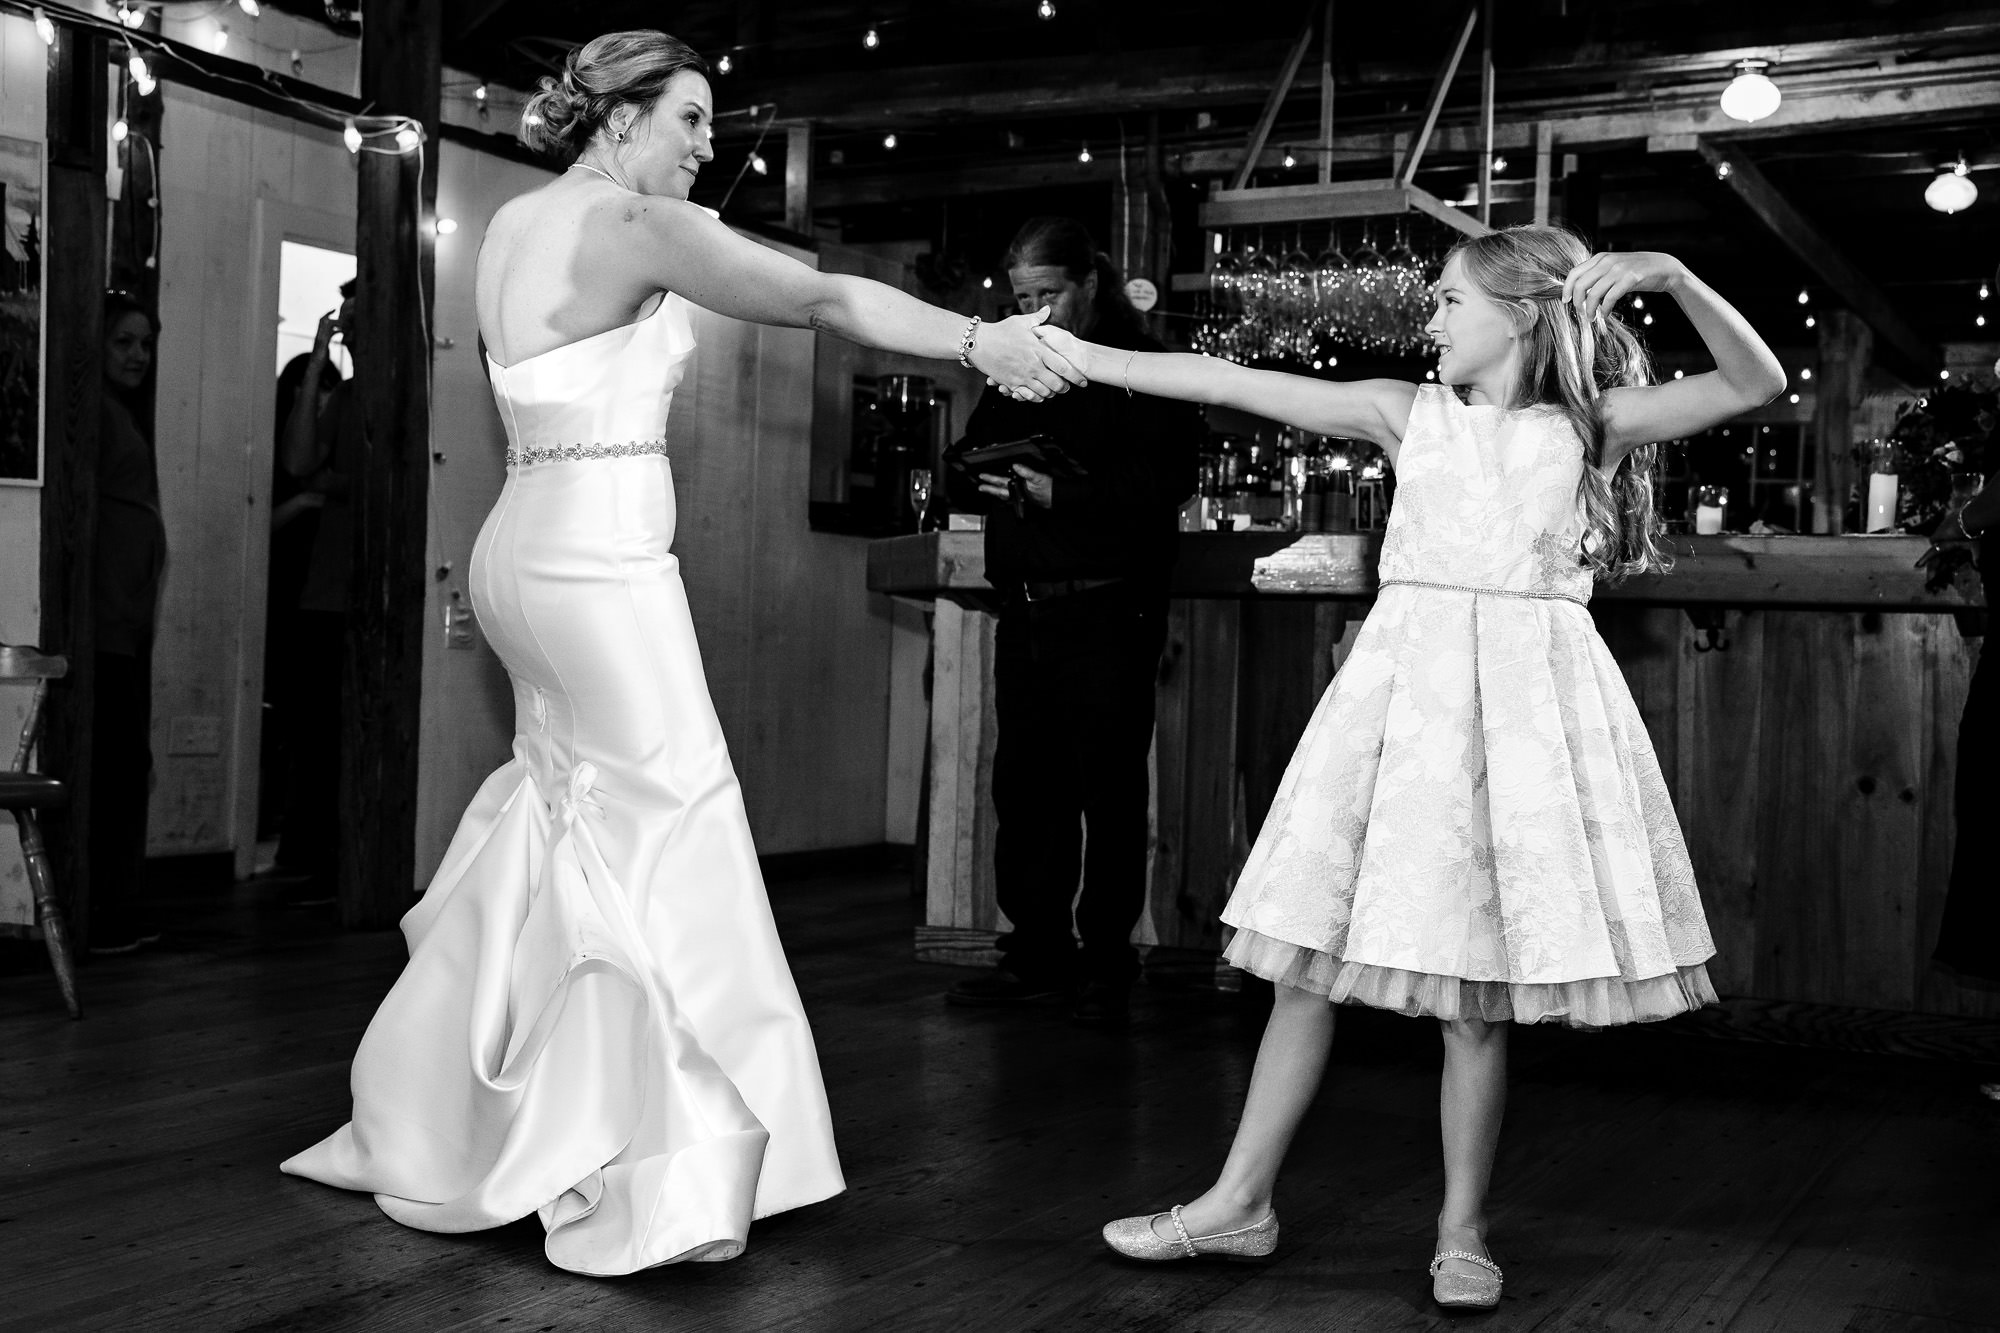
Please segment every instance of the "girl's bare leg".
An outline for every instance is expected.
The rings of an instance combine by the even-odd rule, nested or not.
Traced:
[[[1277,1174],[1297,1128],[1317,1092],[1325,1068],[1335,1028],[1335,1006],[1322,995],[1278,985],[1274,1006],[1261,1042],[1241,1120],[1217,1183],[1183,1208],[1183,1222],[1191,1236],[1211,1235],[1257,1224],[1270,1213]],[[1170,1221],[1158,1220],[1153,1228],[1166,1239],[1174,1239]]]
[[[1505,1105],[1507,1024],[1468,1019],[1442,1023],[1445,1051],[1440,1107],[1446,1191],[1438,1222],[1438,1251],[1457,1249],[1491,1258],[1484,1243],[1487,1226],[1485,1204]],[[1475,1274],[1483,1271],[1461,1261],[1447,1261],[1447,1270]]]

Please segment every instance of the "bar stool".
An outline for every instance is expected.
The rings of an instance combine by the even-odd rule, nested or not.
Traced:
[[[59,780],[27,770],[26,766],[39,735],[42,705],[48,680],[64,677],[68,666],[66,659],[32,647],[0,645],[0,680],[32,680],[34,689],[11,768],[0,772],[0,808],[12,813],[18,826],[21,851],[41,928],[60,990],[72,1020],[82,1017],[68,927],[54,891],[49,860],[34,811],[59,807],[67,802],[67,790]]]

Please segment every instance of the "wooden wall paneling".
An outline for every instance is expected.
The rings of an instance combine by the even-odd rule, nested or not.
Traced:
[[[1599,602],[1590,607],[1598,631],[1619,665],[1638,710],[1646,724],[1665,776],[1680,800],[1682,779],[1679,770],[1679,737],[1680,673],[1684,639],[1690,631],[1684,614],[1676,609],[1639,607]]]
[[[744,744],[749,709],[752,639],[754,519],[749,509],[756,468],[757,336],[753,326],[699,309],[693,313],[697,349],[675,397],[668,432],[677,496],[676,551],[686,586],[711,695],[733,752]]]
[[[255,713],[243,735],[244,639],[261,640],[263,562],[249,559],[246,547],[264,547],[268,528],[246,467],[256,398],[270,386],[269,349],[260,361],[249,352],[257,243],[250,197],[256,141],[267,136],[250,113],[203,94],[170,89],[163,131],[162,169],[180,185],[185,212],[172,208],[163,217],[161,385],[173,387],[156,411],[158,458],[169,553],[154,660],[152,744],[156,775],[149,822],[148,853],[169,855],[225,851],[234,843],[233,757],[244,740],[255,746]],[[242,584],[246,575],[257,579],[255,602]],[[254,680],[261,679],[260,662],[248,664]]]
[[[1319,695],[1314,688],[1325,653],[1319,649],[1318,619],[1312,602],[1272,600],[1245,600],[1241,609],[1235,766],[1241,777],[1245,837],[1254,841]]]
[[[816,336],[802,329],[760,329],[758,339],[759,387],[752,519],[754,526],[753,576],[758,600],[754,611],[752,747],[739,767],[753,778],[750,803],[761,849],[770,852],[873,844],[882,838],[887,762],[891,620],[887,599],[866,588],[866,542],[808,530],[808,508],[812,398],[797,390],[813,376]]]
[[[452,592],[466,593],[471,552],[483,522],[504,485],[505,431],[491,393],[478,332],[474,285],[475,256],[489,219],[507,199],[553,180],[552,171],[448,142],[439,147],[439,213],[460,223],[455,235],[439,238],[434,332],[439,336],[433,379],[433,444],[443,456],[431,473],[432,552],[454,567],[449,580],[429,582],[424,653],[424,686],[415,864],[418,885],[428,884],[472,795],[492,771],[507,759],[515,720],[511,685],[483,633],[474,634],[470,650],[448,648],[440,629]],[[324,171],[351,182],[348,157],[336,134],[296,135],[294,161],[300,180]]]
[[[1765,633],[1766,670],[1762,716],[1765,740],[1759,769],[1768,812],[1759,824],[1758,863],[1764,872],[1758,904],[1754,997],[1839,1003],[1840,952],[1848,945],[1841,935],[1839,896],[1852,890],[1840,860],[1841,787],[1849,781],[1850,721],[1854,705],[1853,642],[1858,616],[1823,612],[1768,612]]]
[[[1724,617],[1727,648],[1698,653],[1695,633],[1683,631],[1677,652],[1679,702],[1676,767],[1666,771],[1717,951],[1708,969],[1722,995],[1752,994],[1756,951],[1758,827],[1763,808],[1758,758],[1762,737],[1765,614],[1732,610]]]
[[[70,675],[48,698],[42,753],[44,768],[70,785],[69,809],[51,818],[49,832],[58,885],[68,896],[79,949],[88,945],[90,878],[87,852],[91,813],[91,712],[94,695],[94,642],[89,554],[95,535],[102,340],[102,296],[106,275],[107,202],[104,182],[109,53],[103,36],[65,25],[48,56],[44,271],[44,309],[53,315],[44,326],[44,483],[41,490],[40,647],[70,657]]]
[[[1188,738],[1196,702],[1190,691],[1190,635],[1197,602],[1177,598],[1169,603],[1166,638],[1156,685],[1156,718],[1152,757],[1153,779],[1151,856],[1146,907],[1140,922],[1140,938],[1156,947],[1181,935],[1175,924],[1176,906],[1187,871],[1187,844],[1193,825],[1188,806]]]
[[[1993,641],[1990,635],[1968,640],[1947,617],[1933,633],[1934,688],[1924,738],[1926,781],[1915,951],[1911,961],[1919,1010],[1979,1017],[2000,1017],[2000,989],[1964,986],[1930,961],[1937,942],[1959,830],[1952,798],[1958,763],[1958,734],[1972,673],[1979,655]],[[1979,838],[1982,830],[1974,827],[1968,836]]]
[[[1918,954],[1924,804],[1934,797],[1927,787],[1924,743],[1934,705],[1933,632],[1942,617],[1911,614],[1854,616],[1852,709],[1847,735],[1850,748],[1843,788],[1827,793],[1838,812],[1839,854],[1844,889],[1829,905],[1840,913],[1839,993],[1843,1002],[1878,1008],[1908,1009],[1916,1002],[1916,987],[1911,962]],[[1957,633],[1947,621],[1945,633]]]
[[[1162,946],[1218,951],[1221,941],[1219,915],[1248,848],[1237,735],[1243,603],[1233,600],[1188,601],[1186,653],[1182,657],[1187,704],[1180,786],[1182,809],[1178,876],[1170,880],[1156,874],[1153,898],[1153,922]]]
[[[1311,687],[1315,707],[1352,651],[1354,641],[1373,603],[1355,604],[1328,600],[1313,603],[1314,617]]]
[[[997,731],[991,686],[996,617],[940,599],[933,618],[933,676],[930,743],[928,876],[924,925],[917,932],[917,957],[940,962],[993,961],[992,935],[1005,926],[995,903],[993,883],[993,838],[996,826],[991,799],[991,768]]]

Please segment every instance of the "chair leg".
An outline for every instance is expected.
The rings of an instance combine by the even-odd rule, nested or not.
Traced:
[[[67,922],[54,892],[46,848],[33,812],[18,808],[14,813],[19,829],[21,850],[40,924],[62,996],[72,1019],[80,1019],[82,1013]]]

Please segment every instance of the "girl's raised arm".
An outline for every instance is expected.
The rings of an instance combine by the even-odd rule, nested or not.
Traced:
[[[1035,334],[1092,381],[1152,396],[1235,408],[1315,433],[1368,440],[1383,446],[1392,464],[1406,429],[1416,385],[1389,379],[1337,382],[1244,367],[1223,359],[1192,354],[1138,352],[1092,344],[1059,329],[1038,327]]]
[[[1694,435],[1774,399],[1788,383],[1780,362],[1750,324],[1736,309],[1669,254],[1636,252],[1594,255],[1567,275],[1563,292],[1586,321],[1631,291],[1669,294],[1686,313],[1716,364],[1716,370],[1656,385],[1611,388],[1605,399],[1606,440],[1601,467],[1611,470],[1635,446]]]

